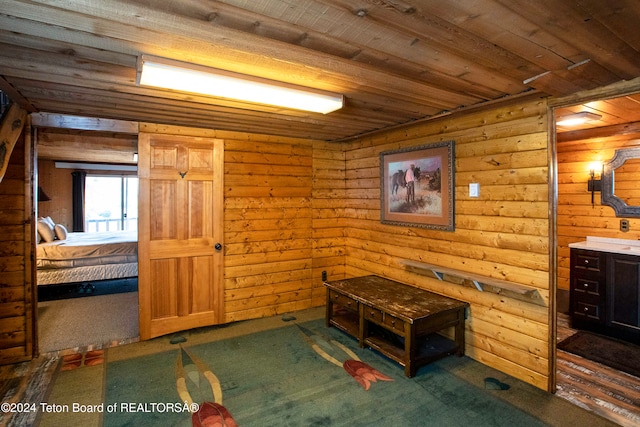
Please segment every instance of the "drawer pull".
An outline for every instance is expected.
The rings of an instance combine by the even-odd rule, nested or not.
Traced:
[[[590,311],[589,310],[588,307],[585,307],[584,310],[586,312]]]
[[[588,265],[589,264],[589,260],[585,259],[584,261],[585,262],[583,263]]]
[[[588,283],[584,283],[583,286],[584,288],[588,288],[589,287]]]

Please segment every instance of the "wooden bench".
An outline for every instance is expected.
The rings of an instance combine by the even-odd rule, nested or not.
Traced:
[[[406,376],[413,377],[418,367],[451,354],[464,355],[464,327],[466,303],[377,276],[367,276],[323,283],[327,286],[326,327],[334,326],[358,339],[360,347],[369,346],[404,366]],[[436,333],[450,327],[454,327],[455,335],[453,341]]]

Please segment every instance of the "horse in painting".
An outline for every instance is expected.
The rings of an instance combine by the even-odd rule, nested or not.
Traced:
[[[391,176],[391,193],[392,195],[397,194],[398,188],[401,187],[406,187],[405,175],[405,171],[399,170]]]

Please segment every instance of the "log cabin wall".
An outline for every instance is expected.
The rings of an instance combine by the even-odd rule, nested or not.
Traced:
[[[229,322],[282,314],[325,304],[326,298],[321,273],[325,270],[329,277],[344,277],[345,264],[342,214],[344,187],[344,155],[341,145],[305,139],[150,124],[141,124],[141,131],[219,138],[224,140],[225,152],[224,259],[225,293],[225,322]]]
[[[34,336],[32,317],[34,306],[32,287],[33,282],[31,256],[35,230],[33,221],[32,206],[30,200],[31,192],[30,139],[23,130],[10,157],[6,173],[0,184],[0,228],[2,232],[0,236],[0,362],[4,364],[30,360],[33,354]]]
[[[313,147],[313,195],[312,199],[313,217],[312,229],[313,247],[313,290],[312,296],[313,306],[326,304],[326,289],[322,282],[322,273],[326,272],[327,280],[337,280],[346,278],[345,269],[345,238],[346,216],[345,212],[346,190],[346,174],[345,153],[342,146],[336,143],[314,142]]]
[[[311,141],[281,138],[262,138],[252,135],[230,135],[224,139],[225,153],[225,213],[225,320],[232,321],[274,315],[310,307],[312,303],[312,185],[313,148]]]
[[[568,244],[585,240],[587,236],[593,236],[636,240],[640,238],[640,218],[628,218],[630,227],[628,232],[620,231],[620,218],[616,216],[612,207],[600,204],[600,192],[595,192],[594,207],[591,203],[591,194],[588,190],[589,170],[593,163],[605,163],[613,157],[616,149],[640,147],[640,139],[638,133],[605,138],[582,139],[557,143],[558,199],[557,221],[558,261],[558,289],[570,291],[570,253]]]
[[[549,159],[546,100],[535,99],[496,108],[447,117],[357,140],[346,145],[346,197],[345,201],[346,233],[346,273],[348,277],[376,274],[465,301],[471,304],[466,326],[466,355],[543,389],[549,388],[551,364],[549,352],[550,320],[549,293]],[[448,232],[405,226],[384,225],[380,223],[379,152],[447,140],[455,140],[455,232]],[[411,272],[402,264],[403,260],[420,261],[535,287],[544,300],[544,305],[535,304],[438,280],[431,276]],[[472,182],[480,183],[480,198],[469,198],[468,184]]]

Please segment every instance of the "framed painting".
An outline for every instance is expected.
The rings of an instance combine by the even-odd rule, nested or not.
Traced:
[[[454,184],[454,141],[443,142],[380,153],[381,203],[381,222],[385,224],[410,226],[450,231],[455,229],[454,209],[455,205]]]

